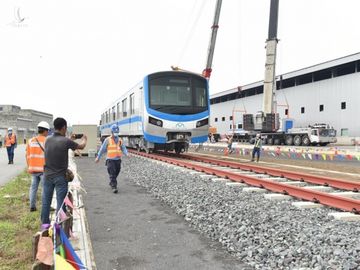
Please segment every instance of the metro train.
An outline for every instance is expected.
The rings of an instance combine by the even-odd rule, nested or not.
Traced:
[[[203,77],[194,73],[179,71],[165,71],[150,74],[145,76],[142,81],[137,84],[104,110],[101,116],[100,126],[101,138],[103,139],[111,134],[110,128],[112,124],[118,124],[120,129],[120,136],[126,146],[149,152],[156,150],[174,151],[178,154],[187,150],[189,143],[202,143],[206,141],[208,137],[209,121],[209,109],[210,105],[209,100],[208,81]]]

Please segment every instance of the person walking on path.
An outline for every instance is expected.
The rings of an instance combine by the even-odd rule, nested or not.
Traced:
[[[260,154],[261,147],[262,143],[261,139],[260,134],[257,134],[255,138],[254,149],[253,147],[252,157],[251,161],[253,162],[255,159],[255,154],[257,157],[256,161],[259,162]]]
[[[119,137],[119,127],[115,124],[111,126],[111,136],[105,139],[101,146],[101,147],[95,160],[97,164],[104,152],[107,152],[106,163],[107,169],[109,176],[110,181],[109,185],[111,186],[113,193],[118,193],[117,184],[117,178],[120,172],[121,168],[121,160],[122,154],[129,156],[126,148],[122,141]]]
[[[43,182],[43,176],[45,160],[44,150],[45,146],[45,141],[49,131],[50,127],[48,123],[44,121],[42,121],[37,125],[38,129],[38,135],[30,139],[26,147],[26,160],[28,168],[28,171],[31,175],[32,179],[29,192],[30,206],[30,211],[37,211],[36,204],[36,200],[38,187],[40,182],[44,183]]]
[[[67,123],[65,119],[61,118],[56,118],[53,123],[55,131],[53,135],[47,138],[45,145],[45,155],[44,178],[42,202],[41,220],[42,224],[49,224],[50,207],[54,190],[55,188],[57,203],[56,215],[63,204],[63,210],[66,211],[63,203],[68,191],[68,182],[66,178],[66,174],[68,167],[68,150],[70,149],[74,150],[79,149],[81,150],[85,148],[87,141],[87,136],[83,135],[80,145],[69,138],[65,137],[67,130]]]
[[[5,138],[5,146],[7,149],[8,160],[8,164],[13,164],[14,154],[14,149],[16,148],[17,140],[16,136],[13,132],[13,130],[10,126],[8,129],[8,132]]]

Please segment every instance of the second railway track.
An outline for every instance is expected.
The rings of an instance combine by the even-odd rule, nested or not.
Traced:
[[[357,192],[360,190],[360,182],[354,182],[338,179],[282,170],[278,169],[268,168],[250,164],[246,164],[192,155],[179,155],[155,153],[150,154],[132,151],[132,153],[148,158],[153,159],[175,165],[218,177],[225,178],[234,182],[243,183],[254,187],[263,188],[269,191],[291,196],[303,200],[318,203],[341,210],[351,212],[356,214],[360,214],[360,193]]]

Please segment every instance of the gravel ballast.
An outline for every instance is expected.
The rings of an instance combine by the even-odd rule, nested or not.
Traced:
[[[330,212],[335,210],[326,207],[322,208],[301,210],[292,206],[290,201],[272,201],[264,199],[264,194],[258,194],[242,192],[240,188],[227,186],[222,183],[215,183],[208,179],[203,179],[198,175],[192,175],[187,171],[164,165],[142,158],[133,156],[129,159],[124,159],[121,174],[129,178],[137,184],[145,188],[155,197],[161,200],[170,206],[192,226],[211,239],[221,242],[224,247],[241,261],[256,269],[360,269],[360,223],[337,221],[327,215]]]

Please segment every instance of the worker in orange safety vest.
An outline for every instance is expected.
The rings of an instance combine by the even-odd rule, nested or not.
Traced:
[[[30,204],[30,211],[37,211],[36,204],[36,200],[38,187],[41,181],[43,184],[45,158],[44,151],[46,136],[47,138],[50,128],[49,123],[42,121],[37,125],[38,129],[38,135],[34,137],[29,140],[26,149],[26,158],[28,169],[28,171],[31,175],[32,179],[29,192]]]
[[[15,149],[17,144],[17,140],[16,136],[13,132],[13,130],[10,126],[8,129],[7,135],[5,137],[5,146],[7,149],[8,160],[8,164],[13,164],[14,154],[14,149]]]
[[[112,189],[113,193],[118,193],[117,184],[117,178],[120,172],[121,168],[121,160],[122,154],[129,156],[126,148],[122,141],[119,137],[119,128],[115,123],[111,127],[111,136],[105,139],[101,147],[95,160],[96,163],[98,163],[103,153],[107,151],[106,163],[108,174],[109,174],[110,182],[109,184]]]

